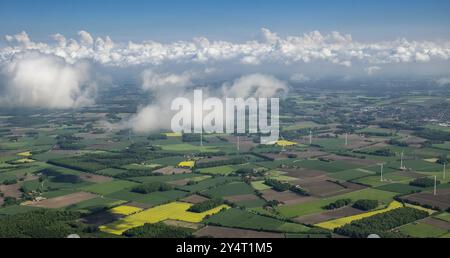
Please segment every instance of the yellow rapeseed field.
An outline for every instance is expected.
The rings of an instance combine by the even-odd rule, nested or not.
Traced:
[[[164,134],[168,137],[180,137],[183,135],[181,133],[173,132],[169,132]]]
[[[394,201],[389,204],[387,208],[373,211],[360,214],[341,218],[324,222],[319,223],[314,225],[323,228],[332,230],[334,229],[350,223],[353,221],[358,220],[389,211],[395,209],[403,207],[402,203],[395,201]]]
[[[284,140],[278,140],[280,141],[276,141],[276,145],[281,146],[290,146],[297,145],[297,142],[290,141]]]
[[[24,151],[26,152],[21,152],[16,155],[24,157],[28,157],[32,156],[32,153],[29,151]]]
[[[137,207],[129,206],[125,205],[121,205],[113,208],[109,210],[110,213],[122,215],[130,215],[136,213],[140,211],[142,211],[142,209]]]
[[[183,161],[177,164],[179,165],[176,166],[180,167],[189,168],[193,168],[195,165],[195,161],[191,161],[193,160],[189,161]]]
[[[193,204],[182,202],[174,202],[162,205],[151,208],[126,217],[106,225],[100,226],[99,229],[104,232],[120,235],[127,230],[136,227],[144,225],[146,223],[155,223],[169,219],[173,220],[177,220],[195,223],[201,222],[206,216],[214,214],[225,208],[230,208],[226,205],[222,205],[207,211],[200,213],[189,212],[187,211]]]
[[[431,209],[425,208],[420,206],[407,203],[405,203],[405,206],[408,207],[414,208],[420,210],[428,212],[429,216],[430,215],[436,212],[436,211]]]
[[[27,158],[23,158],[21,159],[20,159],[13,161],[13,163],[18,164],[30,163],[35,162],[35,160]]]

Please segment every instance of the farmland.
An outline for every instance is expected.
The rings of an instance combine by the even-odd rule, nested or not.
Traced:
[[[118,119],[126,119],[133,115],[120,106],[105,103],[105,108],[83,108],[70,115],[66,112],[42,110],[25,110],[23,114],[15,113],[0,115],[0,224],[25,216],[40,217],[42,211],[69,211],[67,224],[90,230],[77,232],[85,237],[131,237],[158,236],[155,232],[161,230],[163,236],[202,237],[241,237],[262,238],[367,236],[356,225],[372,222],[377,229],[377,218],[396,210],[415,215],[405,224],[392,223],[395,227],[381,230],[386,236],[417,237],[448,237],[450,194],[450,173],[444,179],[443,162],[449,162],[450,141],[445,136],[449,131],[433,121],[422,121],[415,113],[437,114],[442,111],[442,92],[430,96],[410,96],[407,92],[380,96],[371,92],[298,90],[293,87],[289,96],[280,103],[280,139],[269,145],[260,144],[257,134],[224,134],[204,133],[201,144],[199,134],[172,133],[165,130],[148,133],[112,129],[105,126],[104,120],[117,115]],[[139,93],[125,97],[116,96],[113,101],[141,101]],[[356,203],[376,203],[372,210],[357,209]],[[63,226],[57,237],[66,232],[67,227]],[[188,211],[193,205],[202,212]],[[434,194],[434,176],[438,185]]]

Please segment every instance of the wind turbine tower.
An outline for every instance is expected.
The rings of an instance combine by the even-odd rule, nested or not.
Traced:
[[[309,133],[309,143],[311,146],[312,142],[312,130],[310,130]]]
[[[345,146],[349,145],[348,144],[348,133],[346,133],[345,136]]]
[[[400,168],[401,170],[405,170],[406,168],[403,163],[403,157],[404,153],[402,150],[401,155],[401,161]]]
[[[436,196],[436,190],[437,180],[437,176],[434,176],[434,196]]]
[[[380,170],[380,182],[383,182],[383,168],[384,164],[382,162]]]
[[[443,170],[443,178],[445,181],[445,177],[446,175],[445,176],[446,172],[446,164],[444,161]]]

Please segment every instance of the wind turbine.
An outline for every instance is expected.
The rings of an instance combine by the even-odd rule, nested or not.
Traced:
[[[380,172],[380,182],[383,182],[383,168],[384,164],[383,163],[379,164],[381,165]]]
[[[446,168],[446,164],[444,161],[443,168],[443,178],[445,181]]]
[[[203,147],[203,129],[200,133],[200,146]]]
[[[402,150],[401,155],[401,161],[400,168],[401,170],[405,170],[406,169],[403,164],[403,157],[404,153]]]
[[[345,146],[349,145],[348,144],[348,134],[346,131],[345,138]]]
[[[310,130],[309,133],[309,143],[311,146],[312,142],[312,130]]]
[[[437,176],[434,176],[434,196],[436,196],[436,190],[437,180]]]

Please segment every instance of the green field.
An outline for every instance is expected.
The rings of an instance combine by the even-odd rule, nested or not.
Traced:
[[[226,166],[222,166],[203,168],[197,170],[201,173],[210,174],[227,175],[232,173],[236,171],[236,169],[232,166],[224,165]]]
[[[428,224],[422,223],[413,223],[400,227],[399,230],[401,233],[411,237],[420,238],[433,238],[441,236],[447,233],[448,233],[448,231]]]
[[[324,211],[322,207],[331,203],[339,199],[344,199],[349,198],[355,201],[361,199],[368,199],[377,200],[385,204],[389,203],[396,194],[391,192],[368,188],[369,189],[365,189],[331,197],[299,204],[282,206],[277,209],[281,215],[288,217],[294,217],[317,213]]]
[[[280,232],[303,233],[307,232],[310,228],[300,224],[284,222],[276,219],[259,215],[254,214],[249,212],[238,209],[232,208],[214,215],[204,221],[207,223],[210,223],[214,225],[219,225],[229,227],[234,227],[247,229],[264,230]]]
[[[88,186],[80,188],[80,190],[88,192],[97,193],[95,194],[105,195],[122,190],[123,189],[132,187],[137,185],[138,184],[130,181],[119,180],[115,180],[113,181],[107,182]]]
[[[232,182],[230,183],[218,186],[212,189],[202,192],[202,193],[212,197],[215,198],[220,198],[220,197],[236,195],[250,194],[254,193],[254,189],[247,184],[242,182]]]

